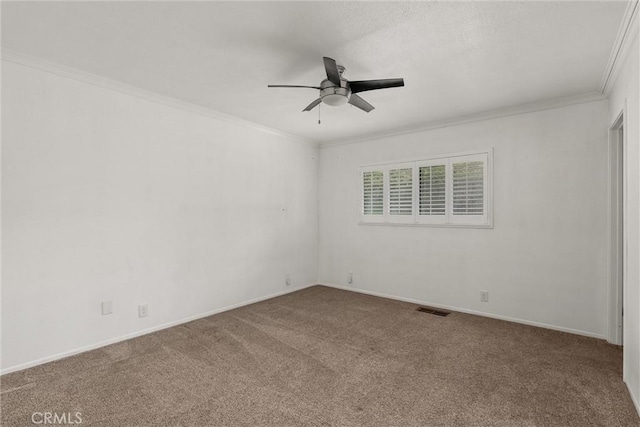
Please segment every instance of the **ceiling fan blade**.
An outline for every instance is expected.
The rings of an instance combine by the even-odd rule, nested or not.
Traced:
[[[368,113],[369,112],[375,108],[361,97],[357,95],[352,93],[348,103]]]
[[[327,57],[323,57],[326,72],[328,80],[329,80],[336,85],[339,86],[341,85],[340,80],[340,74],[335,60]]]
[[[352,93],[356,93],[365,91],[404,86],[404,82],[402,78],[396,78],[394,79],[368,80],[360,81],[350,81],[349,84]]]
[[[316,107],[316,106],[322,102],[322,100],[323,99],[319,98],[315,100],[304,109],[303,111],[309,111]]]
[[[321,88],[317,86],[309,86],[291,85],[268,85],[269,88],[309,88],[316,89],[320,90]]]

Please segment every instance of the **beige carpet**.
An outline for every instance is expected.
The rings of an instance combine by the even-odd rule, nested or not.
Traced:
[[[32,412],[81,413],[82,425],[105,426],[474,426],[638,426],[640,422],[621,378],[621,349],[599,340],[459,313],[441,317],[415,311],[416,305],[318,286],[2,377],[2,426],[31,425]]]

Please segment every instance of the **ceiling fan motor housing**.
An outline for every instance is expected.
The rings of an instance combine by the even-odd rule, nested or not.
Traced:
[[[351,93],[351,91],[348,86],[348,82],[344,79],[340,80],[341,85],[339,87],[326,78],[321,84],[320,97],[325,104],[332,106],[338,106],[346,104],[349,100]]]

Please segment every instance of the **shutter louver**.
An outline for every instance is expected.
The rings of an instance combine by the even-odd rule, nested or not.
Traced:
[[[453,163],[453,215],[484,215],[484,161],[471,161],[467,162]]]
[[[404,168],[400,169],[393,169],[389,170],[389,215],[413,215],[413,197],[412,178],[413,172],[412,168]]]
[[[419,215],[445,215],[445,205],[446,201],[445,192],[446,188],[445,179],[445,165],[434,165],[432,166],[423,166],[419,168]]]
[[[363,173],[363,215],[383,215],[383,190],[384,186],[383,179],[383,171],[367,171]]]

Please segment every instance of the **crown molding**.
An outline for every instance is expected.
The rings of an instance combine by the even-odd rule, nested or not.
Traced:
[[[638,0],[632,0],[627,3],[627,7],[624,14],[604,73],[601,82],[601,93],[607,96],[609,96],[624,61],[628,54],[631,45],[639,33],[638,14],[640,9]]]
[[[461,117],[425,123],[415,126],[395,129],[324,142],[319,142],[284,132],[198,105],[129,85],[94,74],[7,49],[0,49],[0,59],[61,76],[95,86],[100,87],[160,104],[225,122],[275,135],[320,148],[368,141],[464,124],[556,108],[606,99],[609,95],[603,88],[601,92],[597,92],[527,104],[479,113]],[[634,22],[637,26],[638,1],[636,0],[628,5],[624,22],[625,31],[619,31],[620,49],[614,50],[619,54],[611,56],[612,71],[620,61],[623,45],[629,46],[633,40],[629,35]],[[614,73],[606,73],[609,77],[609,82],[613,82]]]
[[[25,54],[2,48],[0,52],[0,59],[47,72],[95,86],[143,99],[149,101],[196,114],[239,126],[278,136],[317,147],[318,142],[254,123],[237,117],[161,94],[136,87],[101,76]]]
[[[421,124],[416,126],[380,132],[344,139],[336,140],[320,144],[320,148],[324,148],[333,146],[367,142],[374,140],[402,135],[422,132],[436,129],[461,125],[481,121],[495,119],[517,115],[541,111],[579,104],[600,101],[608,98],[601,93],[597,92],[590,93],[538,102],[525,104],[506,108],[488,111],[466,116]]]

